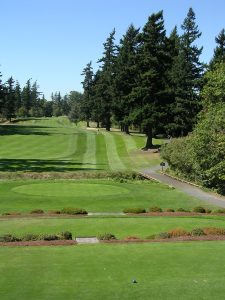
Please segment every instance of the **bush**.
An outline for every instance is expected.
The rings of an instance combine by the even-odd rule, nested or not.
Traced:
[[[146,213],[146,210],[143,208],[137,207],[135,208],[126,208],[122,211],[125,213],[134,213],[135,214]]]
[[[17,237],[10,234],[6,234],[0,237],[0,242],[12,242],[21,241],[21,239]]]
[[[116,239],[115,235],[114,235],[110,233],[105,233],[98,236],[99,241],[100,240],[116,240]]]
[[[27,233],[29,234],[24,234],[26,235],[22,236],[21,240],[22,238],[22,241],[33,241],[40,240],[40,236],[37,234]]]
[[[86,210],[81,208],[77,208],[67,207],[68,208],[63,208],[61,211],[61,213],[66,214],[74,215],[81,214],[86,215],[87,213],[87,211]]]
[[[206,208],[205,211],[205,213],[209,214],[213,211],[210,209]]]
[[[1,215],[13,215],[11,216],[21,215],[21,213],[19,212],[6,212]]]
[[[200,228],[196,228],[192,230],[191,233],[192,236],[202,236],[206,234],[204,232],[203,229]]]
[[[213,212],[215,213],[225,213],[225,209],[218,209]]]
[[[225,229],[219,228],[210,227],[208,228],[203,228],[203,231],[205,235],[225,235]]]
[[[176,228],[174,229],[169,231],[168,233],[169,233],[171,237],[175,237],[186,236],[190,235],[189,232],[188,232],[185,230],[181,228]]]
[[[162,212],[162,209],[160,207],[154,206],[156,207],[150,207],[149,210],[151,212]]]
[[[58,235],[52,234],[45,234],[43,235],[42,235],[40,239],[43,240],[47,241],[58,240],[59,239]]]
[[[164,239],[171,238],[171,236],[169,232],[162,232],[158,234],[154,237],[157,239]]]
[[[179,208],[178,207],[177,212],[191,212],[188,210],[183,208]]]
[[[206,213],[206,211],[204,207],[198,206],[194,208],[193,207],[193,212],[200,213]]]
[[[61,238],[59,239],[68,240],[72,240],[72,233],[68,231],[64,231],[66,232],[61,232],[59,236]]]
[[[175,212],[175,210],[171,208],[168,208],[164,211],[169,212]]]
[[[32,214],[42,214],[45,212],[41,209],[35,209],[30,212]]]

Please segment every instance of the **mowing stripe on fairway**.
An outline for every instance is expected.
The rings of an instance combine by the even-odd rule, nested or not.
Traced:
[[[83,159],[83,165],[89,168],[94,169],[96,168],[96,135],[95,133],[87,132],[86,151],[84,154]]]
[[[105,170],[109,170],[109,166],[107,154],[106,149],[106,145],[104,135],[99,133],[99,134],[96,135],[96,160],[98,168]]]
[[[105,138],[106,144],[107,153],[109,165],[111,170],[125,170],[126,168],[126,167],[119,157],[117,150],[116,142],[113,134],[107,132],[103,132]]]
[[[117,152],[120,158],[123,162],[127,169],[133,170],[133,164],[129,156],[128,151],[126,145],[125,139],[125,135],[120,133],[113,133],[114,138],[116,145]]]

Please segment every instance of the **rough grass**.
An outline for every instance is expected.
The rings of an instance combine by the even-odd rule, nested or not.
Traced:
[[[105,180],[101,179],[97,180],[85,180],[28,180],[24,181],[16,180],[13,181],[7,180],[0,182],[0,213],[13,211],[28,212],[34,209],[39,208],[46,210],[60,210],[64,207],[81,207],[90,212],[120,212],[127,207],[142,207],[147,209],[153,206],[158,206],[165,209],[169,207],[176,208],[182,207],[186,209],[190,209],[200,205],[206,207],[210,206],[178,190],[169,188],[169,187],[159,183],[147,181],[131,181],[121,183],[115,180]]]
[[[196,242],[163,244],[159,243],[150,244],[108,245],[87,245],[60,247],[34,247],[0,248],[0,271],[5,275],[0,277],[0,296],[2,300],[14,299],[21,300],[30,299],[34,300],[65,299],[111,299],[150,299],[169,300],[180,299],[184,300],[201,299],[224,299],[225,287],[224,265],[225,261],[224,250],[225,242]],[[136,279],[137,283],[133,284],[132,279]]]
[[[50,218],[18,218],[0,219],[0,235],[11,233],[17,236],[21,236],[28,233],[41,234],[43,233],[48,234],[53,234],[56,232],[71,231],[74,237],[79,236],[98,236],[101,234],[109,232],[115,235],[117,238],[122,239],[131,236],[136,236],[144,239],[145,238],[153,234],[157,234],[177,228],[182,228],[190,232],[193,228],[214,227],[225,228],[225,217],[212,217],[208,216],[206,217],[135,217],[87,217],[73,218],[73,219],[65,217],[61,218],[54,217]]]
[[[109,133],[102,129],[98,132],[97,130],[88,130],[70,123],[66,117],[60,117],[58,118],[42,118],[30,119],[15,123],[12,125],[0,125],[1,144],[0,151],[0,171],[9,171],[14,172],[18,171],[39,172],[61,172],[74,171],[127,170],[139,170],[148,166],[159,163],[159,157],[150,153],[144,153],[139,149],[145,145],[145,135],[132,134],[128,136],[117,132],[111,132]],[[138,155],[138,159],[135,159],[134,155]],[[161,140],[154,141],[160,144]]]

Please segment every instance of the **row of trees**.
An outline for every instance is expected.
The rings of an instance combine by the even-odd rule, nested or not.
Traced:
[[[199,59],[202,52],[202,47],[198,47],[195,42],[202,35],[196,24],[194,11],[190,8],[181,28],[183,33],[179,35],[176,26],[168,37],[166,33],[162,11],[151,15],[142,30],[138,29],[131,25],[120,41],[120,45],[115,45],[115,30],[112,31],[104,44],[103,56],[98,61],[100,66],[96,73],[93,72],[91,62],[85,67],[82,74],[84,78],[83,82],[84,94],[81,105],[82,118],[86,119],[88,127],[90,120],[96,121],[98,125],[105,126],[106,130],[110,130],[112,120],[118,123],[123,131],[129,134],[129,128],[132,124],[148,135],[146,148],[152,147],[152,136],[157,133],[164,133],[174,136],[182,136],[191,131],[196,121],[196,117],[201,108],[200,92],[204,83],[203,77],[206,67]],[[216,39],[218,45],[210,65],[210,69],[219,60],[224,47],[225,36],[224,29]]]
[[[78,103],[81,103],[82,94],[78,92],[70,92],[70,94],[63,97],[61,96],[60,92],[52,93],[50,101],[47,101],[40,91],[37,82],[32,83],[30,78],[22,89],[18,81],[15,82],[11,76],[5,83],[2,82],[0,73],[0,117],[9,121],[13,118],[18,117],[46,117],[66,115],[71,115],[75,107],[78,107]],[[77,108],[77,112],[81,110]],[[81,116],[80,112],[79,114],[80,118]]]

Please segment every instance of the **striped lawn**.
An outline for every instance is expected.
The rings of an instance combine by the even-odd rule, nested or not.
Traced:
[[[139,149],[145,145],[145,136],[136,134],[126,135],[119,132],[107,132],[102,129],[100,131],[92,130],[88,130],[70,123],[68,119],[64,117],[58,118],[39,118],[20,122],[13,125],[1,125],[0,128],[1,141],[0,146],[0,171],[58,171],[91,170],[113,170],[111,171],[138,170],[159,163],[159,158],[157,154],[150,154]]]

